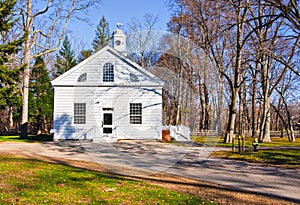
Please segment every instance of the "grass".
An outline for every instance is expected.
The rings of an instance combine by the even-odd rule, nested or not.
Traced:
[[[239,140],[235,139],[235,147],[236,151],[233,153],[231,149],[224,151],[220,151],[214,152],[210,155],[217,157],[228,159],[242,160],[245,161],[258,163],[262,163],[274,165],[278,165],[282,167],[289,168],[300,168],[300,149],[296,147],[300,147],[300,138],[296,138],[296,142],[289,142],[287,138],[271,138],[272,142],[267,142],[259,143],[258,147],[259,151],[254,153],[252,146],[253,138],[245,138],[245,145],[246,151],[239,153],[238,150],[238,141]],[[213,145],[219,147],[228,147],[228,148],[232,147],[232,143],[223,143],[223,137],[203,137],[196,136],[198,137],[193,137],[193,141],[207,145]]]
[[[157,186],[148,184],[144,182],[127,179],[93,171],[86,170],[63,165],[49,163],[31,159],[25,159],[17,157],[0,156],[0,204],[214,204],[203,200],[194,196],[173,191]]]
[[[37,142],[48,141],[52,141],[53,139],[53,137],[49,135],[29,135],[28,138],[24,139],[22,139],[18,136],[0,136],[0,142]]]
[[[193,136],[192,139],[192,141],[202,144],[210,145],[214,145],[218,147],[231,147],[232,145],[232,143],[223,143],[223,141],[224,137],[216,136]],[[266,147],[280,147],[278,146],[287,147],[291,147],[300,146],[300,138],[296,138],[296,141],[294,142],[289,142],[287,138],[286,137],[284,138],[271,138],[272,142],[267,142],[259,143],[259,146]],[[245,147],[252,147],[253,140],[254,139],[250,137],[246,137],[245,140]],[[238,140],[236,137],[235,141],[235,145],[237,148],[238,144]]]
[[[260,163],[264,163],[274,165],[279,165],[286,168],[300,168],[300,150],[292,149],[263,149],[256,152],[251,151],[253,150],[248,150],[244,152],[241,153],[229,151],[218,151],[211,154],[213,156],[229,159],[242,160],[250,162]]]

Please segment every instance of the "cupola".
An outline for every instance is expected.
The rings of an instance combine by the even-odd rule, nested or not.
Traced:
[[[121,23],[117,23],[117,29],[115,30],[114,31],[112,35],[112,47],[118,51],[126,55],[127,54],[126,49],[126,36],[122,30],[121,29],[122,25]]]

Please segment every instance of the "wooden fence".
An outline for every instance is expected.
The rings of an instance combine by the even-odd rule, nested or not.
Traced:
[[[191,134],[191,136],[220,136],[220,135],[224,136],[225,132],[224,130],[221,134],[216,130],[202,130],[204,131],[197,130],[193,130]],[[278,131],[270,131],[270,137],[287,137],[287,133],[286,132]],[[245,136],[250,137],[251,137],[252,133],[252,131],[250,130],[246,130],[245,132],[244,130]],[[296,139],[300,137],[300,131],[294,131]]]

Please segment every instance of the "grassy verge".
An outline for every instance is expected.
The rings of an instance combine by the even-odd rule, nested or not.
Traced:
[[[29,135],[28,138],[24,139],[22,139],[18,136],[0,136],[0,142],[37,142],[48,141],[52,141],[53,139],[53,137],[49,135]]]
[[[102,173],[95,172],[63,165],[48,163],[36,160],[13,157],[6,157],[0,156],[0,204],[212,204],[212,203],[190,195],[173,191],[157,186],[148,184],[144,182],[121,178]]]
[[[223,141],[224,137],[216,136],[193,136],[192,139],[192,141],[202,144],[210,145],[214,145],[218,147],[230,147],[233,145],[230,143],[223,143]],[[300,138],[296,138],[296,141],[294,142],[289,142],[287,138],[286,137],[284,138],[271,138],[272,142],[268,142],[260,143],[259,146],[266,147],[280,147],[278,146],[291,147],[300,146]],[[250,137],[246,137],[245,140],[245,147],[252,147],[253,140],[254,139]],[[238,144],[238,140],[236,137],[235,141],[235,145],[237,148]]]
[[[289,142],[287,138],[271,138],[272,142],[266,143],[259,143],[258,152],[253,152],[252,144],[253,142],[253,138],[245,138],[245,145],[246,151],[244,152],[238,153],[238,151],[232,152],[231,149],[224,151],[220,151],[214,152],[210,155],[217,157],[226,159],[230,159],[241,160],[251,162],[262,163],[274,165],[278,165],[282,167],[289,168],[300,168],[300,149],[298,148],[300,145],[300,138],[296,138],[296,142]],[[193,141],[203,144],[208,145],[220,147],[228,147],[228,148],[232,147],[232,143],[223,143],[223,137],[218,137],[214,136],[210,137],[203,137],[196,136],[198,137],[193,137]],[[238,150],[238,141],[239,140],[235,139],[235,149]]]
[[[292,149],[263,149],[256,152],[254,152],[251,150],[246,151],[241,153],[229,151],[218,151],[211,154],[213,156],[229,159],[243,160],[251,162],[265,163],[275,165],[279,165],[283,167],[290,168],[300,168],[300,150]]]

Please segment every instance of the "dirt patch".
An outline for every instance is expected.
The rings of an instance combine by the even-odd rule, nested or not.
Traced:
[[[220,204],[240,204],[255,205],[259,204],[270,205],[278,205],[287,204],[285,205],[297,204],[292,202],[285,200],[253,193],[249,193],[244,191],[235,190],[231,188],[211,183],[194,180],[183,177],[176,176],[164,174],[155,174],[155,175],[140,177],[126,176],[122,176],[123,177],[136,180],[146,181],[146,182],[179,192],[186,193],[199,197],[203,199],[219,203]],[[60,158],[36,156],[31,155],[27,154],[22,154],[14,152],[8,152],[1,154],[2,157],[12,155],[30,159],[36,159],[52,163],[63,164],[69,166],[105,173],[115,176],[120,176],[113,173],[108,170],[100,165],[96,163],[83,161],[72,160]]]

